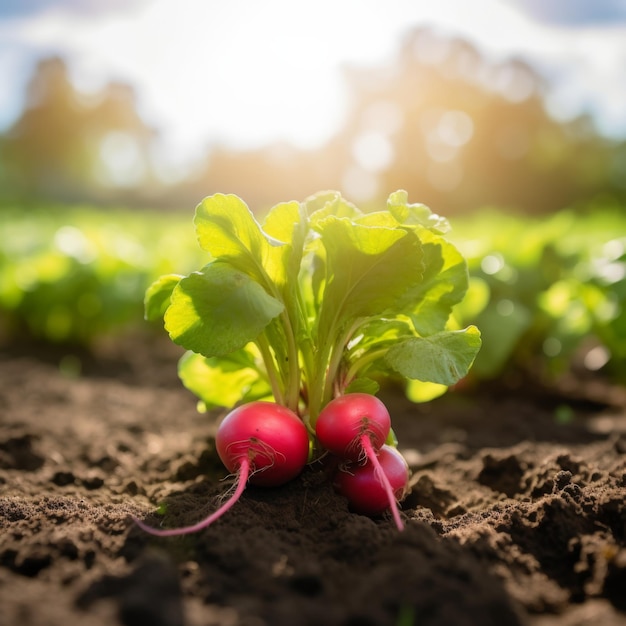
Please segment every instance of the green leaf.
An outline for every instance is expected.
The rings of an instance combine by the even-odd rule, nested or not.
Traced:
[[[391,229],[398,229],[398,222],[389,211],[383,211],[371,212],[358,217],[354,218],[354,222],[364,226],[383,227]]]
[[[480,348],[481,342],[480,333],[474,325],[459,331],[445,331],[426,337],[415,337],[393,346],[386,352],[385,359],[390,366],[404,377],[449,386],[454,384],[467,374]]]
[[[283,311],[284,305],[270,295],[257,283],[246,274],[227,263],[215,261],[206,266],[199,272],[195,272],[182,279],[172,293],[170,305],[165,314],[165,327],[174,342],[188,349],[208,357],[228,354],[243,347],[248,343],[255,340],[270,322]]]
[[[306,218],[301,211],[301,205],[296,201],[291,201],[277,204],[271,208],[263,222],[263,231],[275,240],[284,243],[288,243],[292,242],[294,235],[294,229],[304,222]]]
[[[302,206],[296,201],[276,205],[269,212],[263,224],[263,231],[274,241],[278,241],[285,245],[278,246],[273,245],[266,249],[265,256],[263,260],[264,267],[268,275],[281,290],[286,286],[291,289],[296,289],[297,282],[307,231],[307,219]]]
[[[439,234],[444,234],[450,231],[450,225],[447,219],[438,215],[433,213],[426,205],[420,203],[412,204],[408,203],[408,193],[404,190],[399,190],[389,195],[387,202],[387,208],[401,225],[412,227],[420,226]]]
[[[366,393],[371,395],[375,395],[379,391],[380,387],[379,383],[372,379],[365,377],[354,379],[348,386],[343,393]]]
[[[271,390],[267,381],[261,374],[253,351],[248,346],[227,356],[208,358],[190,351],[184,354],[179,361],[178,368],[178,374],[185,387],[197,396],[209,409],[217,407],[231,407],[240,402],[244,402],[271,397]]]
[[[339,192],[330,190],[320,192],[308,197],[303,204],[306,211],[310,218],[312,224],[316,224],[319,221],[329,216],[344,217],[353,218],[362,215],[362,212],[353,204],[345,200]]]
[[[416,331],[423,336],[431,335],[444,329],[454,306],[462,301],[468,286],[468,273],[466,263],[462,255],[453,245],[442,238],[426,230],[420,229],[419,236],[423,244],[424,266],[424,273],[421,281],[407,294],[407,298],[414,303],[411,314]]]
[[[415,282],[419,281],[422,271],[422,255],[420,242],[414,234],[405,230],[361,225],[345,218],[337,218],[331,216],[317,224],[327,255],[327,279],[320,311],[320,333],[327,332],[331,324],[341,325],[345,320],[382,314],[394,308],[398,301]]]
[[[237,195],[216,194],[204,199],[197,207],[194,221],[198,241],[201,247],[216,259],[227,261],[234,267],[247,274],[266,288],[270,287],[268,280],[268,271],[276,277],[280,272],[276,268],[277,257],[273,249],[285,244],[265,234],[248,207]],[[278,267],[282,267],[282,263],[278,261]]]
[[[160,277],[149,286],[145,293],[144,302],[145,319],[149,321],[155,321],[163,319],[165,312],[169,305],[172,292],[184,276],[173,274],[168,274]]]
[[[390,430],[386,440],[385,439],[385,444],[386,444],[392,447],[397,448],[399,443],[396,435],[392,427]]]
[[[347,358],[351,360],[397,343],[407,338],[415,336],[410,320],[399,317],[389,319],[383,317],[379,317],[366,321],[368,322],[359,327],[358,331],[349,343],[347,347]]]
[[[301,275],[301,282],[303,289],[305,300],[309,305],[307,311],[312,318],[317,317],[320,308],[326,281],[326,261],[325,254],[312,254],[304,259],[305,270]]]
[[[406,396],[411,402],[418,403],[425,403],[443,395],[448,389],[447,385],[429,382],[425,382],[418,380],[408,380],[406,388]]]

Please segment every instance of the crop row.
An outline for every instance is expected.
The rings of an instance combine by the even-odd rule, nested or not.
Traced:
[[[0,217],[3,235],[0,239],[0,318],[5,334],[14,339],[27,336],[52,342],[88,345],[100,336],[141,323],[143,316],[143,295],[148,284],[158,275],[196,262],[197,254],[188,244],[188,223],[179,218],[152,213],[133,213],[129,211],[99,211],[89,207],[71,208],[52,206],[30,210],[4,209]]]
[[[469,319],[480,328],[484,344],[473,366],[472,375],[481,379],[497,377],[513,370],[530,372],[549,378],[575,368],[587,372],[600,370],[620,382],[626,382],[626,216],[623,208],[611,206],[594,206],[585,211],[562,210],[548,217],[533,220],[496,211],[485,211],[476,218],[459,220],[455,225],[454,239],[467,260],[471,278],[468,295],[456,312],[463,324]]]

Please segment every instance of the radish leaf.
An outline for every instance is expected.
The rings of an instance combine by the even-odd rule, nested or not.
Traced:
[[[172,292],[171,303],[165,315],[165,326],[173,341],[187,349],[209,357],[226,355],[241,348],[258,337],[271,320],[283,311],[283,304],[265,292],[263,288],[244,273],[223,262],[212,262],[201,270],[183,278]]]
[[[160,277],[149,286],[146,292],[144,300],[145,319],[151,321],[162,320],[166,311],[169,306],[172,292],[184,276],[173,274],[168,274]]]
[[[480,333],[475,326],[471,326],[466,329],[457,331],[445,331],[426,337],[414,337],[391,347],[385,356],[387,363],[395,370],[406,378],[441,384],[449,386],[454,384],[466,375],[473,362],[480,347]]]
[[[197,396],[204,404],[206,409],[218,407],[231,407],[240,402],[246,402],[271,397],[271,389],[256,360],[251,348],[247,346],[226,356],[208,358],[196,353],[188,351],[179,361],[178,370],[179,376],[185,387]]]

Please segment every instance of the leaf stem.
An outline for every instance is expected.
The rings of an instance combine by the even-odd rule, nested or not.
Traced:
[[[333,344],[328,342],[320,350],[319,345],[315,355],[313,366],[313,374],[309,390],[309,417],[311,425],[314,426],[323,405],[323,398],[326,380],[325,376],[329,359]]]
[[[367,352],[361,357],[354,361],[349,368],[345,378],[345,386],[349,385],[357,376],[358,372],[373,362],[383,357],[387,352],[389,348],[380,348],[380,349],[368,352]]]
[[[323,405],[332,399],[333,391],[336,387],[336,378],[343,358],[345,354],[345,348],[356,331],[363,321],[357,318],[332,345],[324,386],[322,401]]]
[[[285,404],[284,392],[280,384],[280,378],[274,357],[270,348],[269,342],[264,332],[255,341],[256,344],[261,354],[265,367],[275,401],[280,404]]]
[[[301,379],[298,348],[297,345],[296,332],[286,305],[285,310],[281,316],[287,341],[287,369],[285,395],[284,401],[287,407],[297,413],[300,395],[300,385]]]

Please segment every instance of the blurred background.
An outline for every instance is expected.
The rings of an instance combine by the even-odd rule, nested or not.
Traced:
[[[363,204],[379,202],[398,187],[448,216],[488,205],[539,213],[590,200],[600,194],[623,200],[626,195],[626,3],[616,0],[492,0],[425,2],[410,0],[351,0],[296,3],[286,0],[217,2],[210,0],[8,0],[0,7],[0,64],[1,194],[9,199],[110,202],[186,209],[203,196],[218,190],[240,194],[259,210],[284,199],[299,199],[319,189],[332,188]]]
[[[336,189],[365,210],[381,205],[392,190],[407,189],[411,201],[424,203],[453,222],[453,237],[468,259],[472,281],[469,298],[457,315],[459,323],[478,323],[486,339],[476,375],[497,376],[506,367],[539,359],[543,369],[563,371],[578,362],[583,369],[625,376],[626,326],[622,313],[626,289],[626,3],[621,0],[438,0],[318,0],[314,4],[275,0],[3,0],[0,11],[0,340],[25,335],[81,345],[139,319],[144,287],[160,273],[196,269],[199,257],[190,225],[194,205],[214,192],[237,193],[260,215],[276,202],[303,198],[320,189]]]

